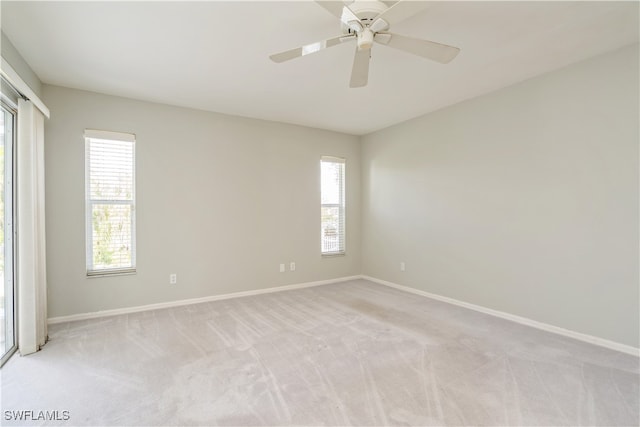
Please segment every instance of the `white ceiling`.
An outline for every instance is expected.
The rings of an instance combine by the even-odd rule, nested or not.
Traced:
[[[453,1],[433,2],[425,11],[391,28],[393,32],[461,47],[461,54],[446,66],[377,44],[373,47],[368,87],[355,89],[348,88],[355,45],[350,42],[279,65],[268,60],[270,54],[341,34],[339,21],[312,1],[282,2],[14,2],[3,0],[0,4],[2,15],[2,29],[44,83],[187,107],[334,130],[361,135],[617,48],[638,42],[639,2],[457,2]]]

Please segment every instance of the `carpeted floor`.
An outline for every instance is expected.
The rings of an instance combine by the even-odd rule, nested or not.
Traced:
[[[638,425],[640,359],[365,281],[355,281],[331,285],[50,326],[50,341],[41,352],[25,357],[13,357],[2,370],[2,424],[59,425],[504,425]],[[15,422],[7,419],[7,411],[15,410],[54,411],[61,418],[68,414],[68,421]]]

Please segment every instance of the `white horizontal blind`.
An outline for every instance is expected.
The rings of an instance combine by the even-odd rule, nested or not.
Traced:
[[[321,157],[321,253],[325,255],[345,254],[345,159],[332,157]]]
[[[96,275],[114,273],[135,272],[135,135],[116,132],[85,130],[86,156],[86,226],[87,248],[86,258],[88,275]]]

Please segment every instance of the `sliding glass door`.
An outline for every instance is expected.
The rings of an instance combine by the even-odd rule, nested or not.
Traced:
[[[0,281],[1,285],[0,290],[0,347],[1,355],[0,366],[8,359],[16,348],[16,330],[14,272],[13,266],[14,252],[13,213],[13,150],[15,138],[15,111],[3,103],[1,107],[0,122]]]

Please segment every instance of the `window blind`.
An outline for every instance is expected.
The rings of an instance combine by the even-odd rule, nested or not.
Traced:
[[[85,130],[86,150],[86,224],[87,246],[87,275],[130,272],[135,271],[135,135],[108,131]]]
[[[321,253],[325,255],[345,254],[345,230],[346,226],[345,215],[345,159],[333,157],[323,156],[321,159]]]

